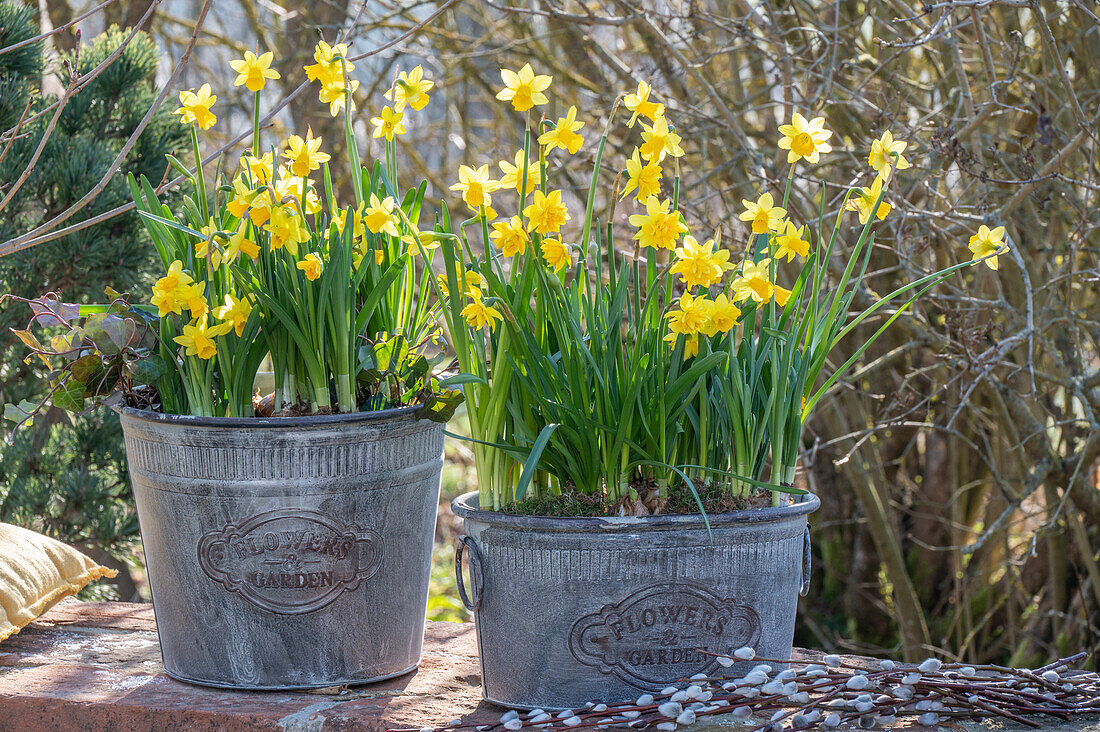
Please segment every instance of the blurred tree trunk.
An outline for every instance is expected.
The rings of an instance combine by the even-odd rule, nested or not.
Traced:
[[[125,5],[125,13],[119,23],[120,26],[132,28],[137,27],[143,30],[147,30],[151,26],[156,14],[155,10],[143,23],[142,18],[149,9],[152,4],[152,0],[130,0]]]
[[[74,14],[67,0],[39,0],[40,25],[43,33],[63,25],[71,20]],[[51,38],[54,48],[59,52],[71,52],[76,46],[76,36],[71,32],[62,32],[54,34]],[[48,20],[48,24],[44,21]]]

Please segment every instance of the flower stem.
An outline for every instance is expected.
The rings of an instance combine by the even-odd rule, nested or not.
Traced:
[[[256,91],[254,99],[253,141],[253,155],[258,158],[260,155],[260,92]]]
[[[190,129],[192,143],[196,168],[196,183],[200,212],[203,225],[208,221],[209,213],[205,180],[202,164],[202,159],[199,146],[197,127],[193,124]]]

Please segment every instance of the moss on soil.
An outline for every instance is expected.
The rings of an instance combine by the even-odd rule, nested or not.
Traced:
[[[629,515],[682,514],[699,514],[699,504],[689,488],[681,483],[669,487],[665,499],[657,499],[654,485],[631,485],[634,495],[626,501],[613,501],[605,494],[585,494],[569,486],[561,494],[526,498],[504,509],[505,513],[553,517],[604,517],[621,515],[620,508],[626,508]],[[708,515],[771,506],[770,493],[754,490],[746,497],[733,495],[727,483],[695,484],[701,502]],[[646,501],[637,496],[648,496]]]

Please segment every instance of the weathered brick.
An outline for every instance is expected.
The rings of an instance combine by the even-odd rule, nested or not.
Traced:
[[[176,682],[163,673],[151,606],[119,603],[80,603],[72,600],[64,602],[0,646],[0,730],[40,730],[89,732],[163,730],[314,730],[381,731],[395,727],[419,727],[437,725],[459,716],[496,717],[500,711],[480,703],[480,681],[473,624],[427,623],[423,663],[418,671],[380,684],[325,692],[244,692],[209,689]]]

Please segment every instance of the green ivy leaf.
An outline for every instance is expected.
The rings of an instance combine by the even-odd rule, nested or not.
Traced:
[[[409,356],[409,348],[407,339],[402,335],[396,335],[375,344],[372,350],[375,365],[380,370],[386,372],[398,372]]]
[[[91,341],[103,355],[115,355],[130,344],[136,332],[136,326],[133,320],[108,313],[97,313],[88,317],[82,330],[84,337]]]
[[[158,355],[149,355],[137,361],[133,366],[132,371],[132,376],[134,384],[153,384],[168,374],[168,367],[162,358]]]
[[[417,413],[418,417],[441,423],[446,423],[453,417],[457,408],[463,403],[463,397],[461,391],[455,390],[443,390],[430,398]]]
[[[32,423],[31,415],[38,406],[35,402],[25,399],[16,404],[7,403],[4,409],[4,419],[9,420],[17,424],[23,423],[28,425]]]
[[[368,368],[360,371],[357,381],[362,384],[373,390],[384,379],[384,374],[376,368]]]
[[[51,338],[50,345],[53,351],[57,353],[63,353],[72,349],[71,343],[69,339],[69,335],[56,335]]]
[[[79,358],[73,362],[70,368],[72,379],[83,387],[88,383],[96,371],[100,369],[102,363],[100,357],[96,354],[88,354]]]
[[[85,384],[74,379],[69,378],[61,387],[54,391],[51,399],[53,406],[66,411],[76,413],[84,411],[85,405]]]

